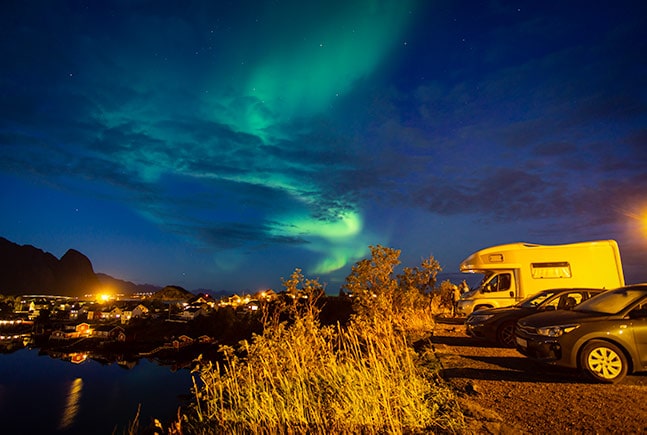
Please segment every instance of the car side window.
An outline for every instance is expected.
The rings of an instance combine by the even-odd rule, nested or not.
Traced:
[[[572,308],[580,303],[584,300],[583,297],[582,293],[577,292],[575,293],[569,293],[565,299],[564,302],[564,306],[569,309]]]
[[[551,306],[555,309],[570,309],[582,302],[583,298],[582,293],[578,292],[570,292],[564,294],[547,304],[547,306]]]
[[[647,317],[647,301],[643,301],[642,303],[630,311],[629,316],[632,319],[646,319]]]
[[[558,309],[558,307],[560,304],[560,302],[561,298],[556,298],[548,302],[544,307],[545,310],[547,307],[552,307],[552,309]],[[547,308],[549,309],[551,308]]]

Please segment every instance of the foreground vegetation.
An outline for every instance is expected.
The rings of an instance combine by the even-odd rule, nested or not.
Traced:
[[[198,359],[194,373],[194,401],[166,428],[158,427],[159,431],[174,434],[249,433],[258,434],[323,433],[458,433],[464,430],[465,422],[453,393],[438,375],[439,366],[425,339],[433,328],[433,316],[443,305],[443,289],[448,282],[436,288],[436,276],[441,268],[432,257],[423,261],[420,267],[403,269],[403,274],[395,276],[394,269],[399,263],[399,251],[379,246],[371,248],[372,258],[360,261],[353,268],[343,289],[353,302],[353,314],[347,322],[328,326],[320,323],[318,299],[323,293],[323,288],[317,280],[306,279],[298,268],[284,283],[286,298],[263,309],[263,332],[241,342],[236,346],[221,346],[222,363]],[[137,422],[130,429],[132,433],[138,432]]]

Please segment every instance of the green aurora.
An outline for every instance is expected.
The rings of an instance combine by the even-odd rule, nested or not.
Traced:
[[[295,237],[305,241],[303,246],[319,255],[321,260],[310,268],[311,272],[324,274],[341,268],[365,255],[373,237],[362,229],[361,210],[350,197],[328,202],[317,178],[330,171],[329,164],[303,164],[300,154],[327,152],[327,144],[303,141],[310,132],[302,121],[328,113],[333,105],[343,106],[343,98],[352,93],[357,83],[370,78],[389,58],[395,48],[402,45],[403,35],[409,23],[412,1],[386,2],[376,0],[363,0],[336,4],[293,1],[279,9],[262,11],[249,27],[228,31],[227,38],[214,38],[223,29],[206,31],[191,63],[197,71],[165,69],[163,63],[137,60],[137,53],[150,45],[145,34],[139,40],[129,41],[132,74],[110,76],[104,73],[112,88],[127,87],[134,74],[137,92],[124,106],[103,112],[96,119],[108,135],[120,129],[131,128],[135,141],[122,143],[121,150],[110,155],[101,154],[96,157],[124,165],[130,177],[137,177],[142,184],[158,183],[167,176],[185,178],[187,183],[206,183],[210,186],[204,194],[215,195],[234,184],[274,190],[272,194],[291,198],[292,207],[286,210],[245,205],[246,212],[255,217],[262,216],[271,237]],[[140,210],[141,215],[163,226],[184,226],[177,214],[160,202],[149,203]],[[199,138],[182,121],[189,115],[213,126],[214,135]],[[203,51],[217,53],[208,60],[200,59]],[[241,210],[234,220],[246,222],[248,218]],[[218,165],[199,166],[204,160]],[[105,82],[97,86],[99,90],[108,86]],[[157,52],[156,59],[165,56]],[[194,92],[187,99],[186,92]]]
[[[406,0],[300,1],[295,0],[187,1],[164,0],[92,1],[7,0],[0,3],[0,178],[1,236],[16,243],[34,245],[60,258],[71,247],[89,256],[96,271],[138,283],[175,284],[190,289],[238,290],[277,289],[296,267],[326,283],[328,292],[336,293],[355,262],[369,255],[368,246],[380,244],[402,250],[402,265],[413,265],[432,254],[448,273],[458,272],[459,261],[480,248],[510,242],[552,244],[615,238],[621,247],[627,282],[646,281],[644,219],[647,210],[645,60],[647,2],[634,0],[596,4],[579,0],[564,2],[495,2]]]

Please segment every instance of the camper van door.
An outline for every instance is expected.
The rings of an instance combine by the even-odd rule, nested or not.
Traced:
[[[492,298],[514,298],[516,293],[515,288],[515,283],[511,272],[502,272],[493,275],[482,287],[482,292]]]

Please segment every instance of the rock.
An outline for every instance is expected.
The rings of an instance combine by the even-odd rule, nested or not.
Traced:
[[[480,388],[477,384],[472,381],[468,381],[468,382],[465,386],[465,392],[470,395],[477,395],[481,393]]]

